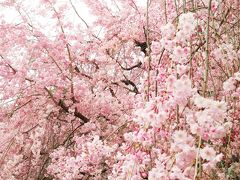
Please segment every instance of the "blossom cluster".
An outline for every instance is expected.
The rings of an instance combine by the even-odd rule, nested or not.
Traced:
[[[5,15],[0,15],[0,175],[0,179],[13,180],[24,179],[89,180],[141,180],[145,179],[154,180],[239,179],[240,167],[240,122],[240,91],[239,4],[236,0],[219,1],[215,0],[191,1],[157,0],[146,1],[145,6],[134,0],[112,0],[108,1],[92,0],[84,0],[95,19],[89,24],[82,16],[77,1],[40,0],[37,7],[26,0],[18,0],[12,1],[4,0],[0,4],[0,9],[10,10],[19,14],[17,22],[8,22]],[[45,17],[51,22],[46,24]],[[38,20],[44,18],[44,22]]]

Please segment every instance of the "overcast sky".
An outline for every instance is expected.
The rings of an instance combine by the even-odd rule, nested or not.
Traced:
[[[77,9],[78,13],[89,23],[93,21],[93,18],[89,12],[87,6],[80,0],[72,0],[73,3]],[[6,19],[4,19],[8,22],[15,22],[17,21],[19,16],[14,9],[4,8],[0,7],[0,15],[2,15],[6,16]],[[39,6],[39,0],[25,0],[25,2],[27,2],[29,7],[35,7]],[[141,6],[143,6],[146,4],[146,0],[137,0],[137,4]],[[67,2],[70,0],[57,0],[57,3]],[[1,3],[7,0],[0,0],[0,4]],[[105,0],[106,2],[112,0]],[[74,14],[73,17],[74,18],[76,18]]]

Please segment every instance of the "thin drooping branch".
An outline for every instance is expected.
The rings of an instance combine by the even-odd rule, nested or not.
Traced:
[[[156,78],[155,83],[155,97],[159,96],[158,95],[158,83]],[[166,48],[164,48],[161,53],[160,57],[158,61],[158,67],[160,64],[162,59],[165,49]],[[156,77],[157,77],[159,73],[159,69],[157,69],[156,73]]]
[[[167,23],[167,4],[166,0],[164,2],[164,10],[165,20],[166,25]]]
[[[132,70],[136,68],[140,68],[142,66],[142,62],[138,62],[137,64],[130,67],[123,67],[120,62],[111,55],[109,51],[106,51],[108,55],[109,55],[111,59],[115,60],[117,64],[121,67],[121,69],[128,71]]]
[[[204,79],[203,94],[204,98],[206,95],[207,88],[209,73],[209,65],[210,67],[209,58],[209,30],[210,26],[209,28],[210,21],[211,5],[211,1],[213,0],[209,0],[208,13],[207,27],[206,38],[206,53],[205,68]]]
[[[150,99],[150,91],[151,81],[150,83],[151,79],[150,81],[151,77],[150,79],[151,63],[151,55],[150,44],[149,29],[149,9],[151,1],[149,0],[147,0],[147,7],[146,22],[146,28],[144,28],[145,32],[147,46],[147,50],[146,52],[148,59],[148,70],[147,85],[147,101],[151,100]]]
[[[69,0],[70,3],[72,7],[76,14],[79,18],[85,25],[88,29],[89,27],[89,26],[85,20],[80,16],[76,8],[73,4],[71,0]]]
[[[9,117],[12,117],[15,111],[16,112],[17,111],[28,104],[33,100],[31,99],[29,100],[23,104],[18,106],[17,108],[16,106],[16,110],[15,108],[10,114],[9,112]]]
[[[12,137],[12,138],[9,143],[7,147],[6,146],[6,150],[3,154],[2,152],[2,155],[0,159],[0,168],[2,166],[6,157],[8,152],[10,149],[10,148],[14,143],[15,137]]]
[[[209,0],[208,9],[208,16],[207,25],[206,42],[206,54],[205,67],[204,80],[203,95],[205,98],[206,94],[208,81],[209,71],[209,65],[210,67],[209,60],[209,28],[210,18],[211,8],[211,4],[212,0]],[[196,157],[195,162],[195,167],[194,180],[196,180],[198,176],[199,172],[199,168],[201,169],[201,164],[200,166],[201,161],[200,156],[199,158],[201,143],[202,145],[202,139],[200,135],[199,137],[198,148]],[[200,172],[201,175],[201,170]]]

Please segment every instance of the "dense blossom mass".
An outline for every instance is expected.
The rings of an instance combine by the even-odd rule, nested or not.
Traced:
[[[63,180],[91,179],[96,180],[141,180],[145,179],[154,180],[216,180],[239,179],[240,169],[240,19],[240,2],[236,0],[146,0],[145,5],[141,5],[135,0],[81,0],[88,8],[94,19],[92,23],[87,22],[80,14],[81,6],[74,1],[40,0],[36,6],[27,0],[3,0],[0,4],[1,8],[17,13],[17,20],[9,21],[7,15],[3,14],[0,19],[0,179],[5,180],[35,179],[48,180],[52,179]]]

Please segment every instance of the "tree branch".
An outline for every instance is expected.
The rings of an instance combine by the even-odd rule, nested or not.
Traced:
[[[44,87],[44,88],[47,92],[48,94],[55,104],[56,105],[61,107],[65,112],[69,113],[69,106],[68,108],[62,99],[60,99],[58,103],[55,98],[54,99],[53,95],[47,87]],[[77,111],[77,108],[75,108],[74,115],[75,116],[82,120],[85,124],[86,123],[90,121],[90,119],[85,116],[81,113]]]

